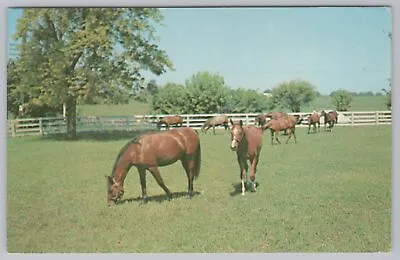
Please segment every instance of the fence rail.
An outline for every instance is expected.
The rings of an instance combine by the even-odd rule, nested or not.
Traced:
[[[151,129],[156,128],[157,122],[163,117],[168,115],[159,114],[157,115],[144,115],[122,116],[89,116],[77,117],[77,132],[90,131],[119,130]],[[47,117],[45,118],[29,118],[8,120],[8,135],[12,137],[34,135],[45,135],[59,133],[66,133],[67,129],[65,117]],[[360,112],[339,112],[338,121],[338,126],[351,126],[380,125],[391,124],[392,119],[392,115],[391,111],[364,111]],[[183,125],[197,129],[200,129],[207,119],[217,114],[185,114],[181,115],[184,120]],[[244,124],[249,125],[253,125],[256,117],[259,113],[248,113],[238,114],[225,114],[234,120],[243,120]],[[290,114],[303,116],[308,115],[311,113],[288,113]],[[304,121],[298,127],[306,127],[308,122]],[[321,118],[321,123],[323,123],[323,118]]]

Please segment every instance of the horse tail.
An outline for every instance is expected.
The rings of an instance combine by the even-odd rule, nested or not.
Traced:
[[[199,140],[197,147],[195,156],[194,167],[193,171],[194,179],[196,179],[198,178],[200,174],[201,162],[201,147],[200,142]]]

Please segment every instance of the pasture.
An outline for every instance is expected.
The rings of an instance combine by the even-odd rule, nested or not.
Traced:
[[[179,162],[159,169],[169,190],[177,193],[172,201],[163,201],[164,193],[151,175],[147,173],[147,189],[149,197],[154,199],[142,207],[136,199],[141,193],[138,172],[133,167],[128,174],[125,184],[125,203],[109,208],[106,203],[106,180],[104,176],[110,174],[115,159],[121,147],[130,139],[128,134],[104,134],[96,136],[87,135],[74,142],[57,139],[33,137],[7,139],[7,252],[216,252],[366,252],[389,251],[391,247],[391,126],[386,126],[335,127],[332,133],[323,132],[307,135],[307,128],[298,128],[296,132],[298,142],[271,146],[269,131],[264,132],[264,142],[256,177],[259,186],[256,193],[247,192],[245,196],[240,195],[239,169],[236,160],[236,154],[229,149],[230,135],[228,131],[219,130],[216,135],[200,133],[202,149],[202,166],[199,179],[194,182],[194,191],[200,193],[189,200],[180,194],[187,191],[187,178]],[[280,136],[282,143],[288,137]]]

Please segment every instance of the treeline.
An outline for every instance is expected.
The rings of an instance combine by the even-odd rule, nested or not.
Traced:
[[[382,96],[385,94],[382,92],[377,92],[375,93],[371,91],[367,91],[355,92],[349,91],[348,93],[352,96]],[[338,91],[332,91],[329,96],[334,96],[337,92]]]
[[[223,76],[204,71],[195,73],[193,76],[186,80],[185,84],[168,83],[159,87],[153,79],[148,84],[134,91],[134,99],[144,102],[151,102],[154,113],[167,114],[185,114],[208,113],[255,113],[280,109],[287,109],[292,112],[300,112],[301,107],[310,103],[317,97],[321,95],[312,84],[304,80],[299,79],[282,82],[277,86],[271,89],[267,89],[262,93],[255,90],[250,90],[241,88],[237,89],[230,88],[225,82]],[[347,111],[351,108],[351,104],[354,96],[379,96],[386,95],[386,104],[388,109],[391,109],[391,92],[384,89],[378,94],[371,91],[353,92],[343,89],[339,89],[330,94],[331,100],[331,104],[337,111]]]

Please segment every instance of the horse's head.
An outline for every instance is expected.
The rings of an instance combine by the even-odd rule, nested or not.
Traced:
[[[124,190],[122,184],[115,181],[113,177],[109,176],[105,176],[107,180],[107,202],[110,207],[112,205],[110,204],[114,204],[120,199],[121,199],[124,193]]]
[[[326,113],[323,109],[320,114],[321,116],[325,116],[326,114]]]
[[[296,124],[300,124],[306,119],[302,116],[298,115],[294,115],[294,116],[296,119]],[[307,118],[308,120],[308,117]]]
[[[243,123],[241,119],[238,123],[234,123],[231,118],[230,121],[230,122],[232,126],[231,129],[231,150],[236,151],[238,147],[244,136],[244,134]]]

